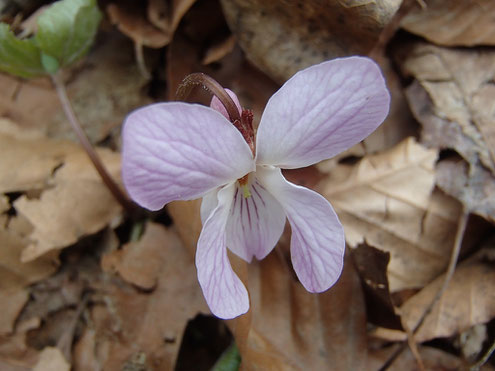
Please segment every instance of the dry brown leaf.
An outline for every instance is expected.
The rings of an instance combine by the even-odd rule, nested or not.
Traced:
[[[443,271],[447,265],[449,253],[453,245],[454,233],[456,229],[458,209],[436,193],[432,194],[434,183],[434,174],[433,170],[437,155],[436,150],[427,149],[410,138],[394,148],[380,154],[366,157],[354,166],[338,165],[321,184],[322,193],[333,205],[344,227],[347,241],[352,248],[365,241],[374,246],[391,254],[391,259],[388,269],[388,276],[391,292],[407,288],[422,287]]]
[[[0,194],[0,214],[1,214],[10,209],[10,204],[8,198],[5,196]]]
[[[17,289],[13,290],[0,290],[0,310],[2,314],[0,317],[0,336],[7,334],[11,334],[14,329],[14,324],[16,320],[22,309],[26,303],[29,297],[28,291],[23,289]]]
[[[34,262],[24,263],[21,262],[21,252],[27,246],[27,242],[17,235],[0,227],[0,290],[4,292],[26,286],[33,283],[41,280],[53,274],[56,270],[58,266],[58,261],[50,256],[43,257]]]
[[[127,243],[121,250],[117,250],[103,256],[101,264],[104,271],[112,271],[117,272],[124,280],[141,288],[147,290],[153,289],[156,285],[162,272],[162,261],[167,259],[167,250],[162,239],[164,234],[161,225],[149,223],[144,234],[139,241]]]
[[[33,371],[48,371],[46,370],[55,371],[70,371],[71,365],[67,361],[60,350],[58,348],[50,347],[46,347],[40,354],[40,358],[39,360],[33,369]]]
[[[394,304],[390,295],[387,273],[387,269],[390,259],[390,254],[375,248],[367,244],[361,244],[352,250],[352,255],[356,263],[356,267],[361,278],[366,295],[368,321],[378,325],[385,326],[388,328],[401,328],[400,319],[395,313]]]
[[[365,367],[367,359],[366,319],[363,295],[359,279],[353,266],[352,259],[346,258],[344,272],[337,284],[328,291],[317,295],[308,292],[295,280],[290,267],[280,251],[276,250],[259,263],[252,263],[249,267],[249,289],[251,300],[252,324],[247,341],[247,349],[241,354],[244,369],[249,370],[267,369],[274,370],[325,370],[330,363],[334,370],[359,370]],[[230,323],[231,327],[242,326],[241,318]],[[287,243],[289,238],[285,238],[283,243]],[[237,344],[241,341],[238,337]]]
[[[21,129],[12,122],[5,119],[0,119],[0,144],[2,161],[0,161],[0,193],[25,191],[45,188],[54,169],[60,165],[67,154],[77,149],[73,143],[43,138],[39,132]]]
[[[26,262],[34,260],[52,250],[61,249],[74,243],[82,236],[94,233],[102,229],[121,214],[121,208],[102,182],[93,166],[83,151],[79,150],[68,155],[65,159],[64,166],[57,171],[53,179],[54,187],[43,192],[39,199],[29,199],[24,195],[15,201],[14,206],[18,212],[26,217],[35,228],[29,236],[31,243],[22,253],[22,261]],[[120,155],[107,150],[100,150],[99,153],[109,172],[117,179],[120,175]]]
[[[189,8],[194,4],[195,0],[174,0],[169,7],[165,1],[155,0],[148,2],[146,14],[142,14],[143,7],[142,3],[130,2],[121,2],[107,5],[107,11],[111,22],[116,25],[120,31],[132,39],[136,44],[154,48],[160,48],[170,43],[174,33],[180,21]]]
[[[456,46],[495,45],[495,23],[492,16],[495,11],[495,3],[491,0],[458,0],[454,1],[448,0],[429,0],[426,7],[422,8],[418,6],[403,19],[401,27],[414,34],[421,36],[438,45]]]
[[[438,186],[448,194],[462,202],[466,209],[485,218],[495,224],[495,176],[480,165],[469,168],[468,164],[463,161],[445,160],[436,165],[436,181]]]
[[[97,345],[96,332],[92,329],[86,327],[84,331],[78,341],[74,346],[73,359],[73,367],[74,371],[102,370],[101,365],[96,355],[98,347]]]
[[[333,2],[329,1],[322,2],[317,0],[275,2],[260,0],[239,0],[233,1],[221,0],[227,22],[250,60],[260,69],[279,82],[283,82],[299,70],[314,64],[336,57],[357,54],[365,54],[371,50],[378,39],[380,32],[393,16],[401,4],[401,0],[392,0],[370,1],[354,0]]]
[[[151,102],[144,88],[146,81],[138,72],[133,59],[133,51],[126,38],[116,32],[99,32],[98,42],[82,64],[67,72],[66,82],[68,93],[77,115],[91,142],[98,142],[106,138],[112,130],[119,128],[125,116],[131,110]],[[23,80],[4,74],[0,74],[0,117],[8,117],[23,127],[34,128],[48,134],[51,137],[76,139],[59,103],[55,91],[48,79]]]
[[[232,52],[236,44],[236,39],[234,35],[230,35],[230,36],[226,38],[219,43],[215,44],[207,50],[203,59],[202,64],[206,65],[218,61],[224,57],[228,54]]]
[[[196,316],[199,312],[208,313],[196,276],[196,272],[192,257],[184,248],[175,232],[155,223],[151,228],[152,233],[147,237],[148,241],[153,237],[157,248],[165,250],[160,256],[161,273],[155,289],[149,293],[139,292],[131,286],[114,284],[105,288],[105,306],[94,306],[92,313],[98,339],[97,356],[104,370],[118,370],[135,355],[143,353],[147,363],[161,370],[172,369],[176,359],[184,330],[188,320]]]
[[[490,50],[449,49],[421,43],[409,47],[405,61],[401,64],[405,74],[413,76],[417,81],[405,91],[413,113],[423,127],[422,142],[433,147],[454,149],[473,166],[479,161],[488,168],[495,172],[495,109],[492,103],[495,99],[495,86],[492,82],[495,77],[495,52]]]
[[[495,285],[495,271],[492,266],[482,263],[475,263],[458,267],[444,294],[434,307],[415,336],[416,341],[421,342],[440,337],[447,337],[463,331],[477,324],[488,322],[495,316],[495,293],[493,289]],[[445,277],[441,276],[434,281],[404,303],[400,308],[402,319],[410,328],[414,328],[425,309],[432,301],[444,281]]]
[[[426,370],[465,370],[469,368],[460,358],[446,352],[433,348],[424,346],[420,346],[418,349]],[[401,354],[387,370],[394,371],[415,371],[419,370],[417,362],[409,348],[402,352]],[[381,368],[384,364],[397,349],[397,346],[392,346],[370,352],[369,362],[366,369],[370,371],[375,371]]]
[[[16,371],[25,370],[23,369],[31,370],[37,362],[39,357],[38,351],[28,346],[26,342],[28,332],[39,327],[40,326],[40,322],[39,318],[33,318],[29,320],[19,322],[15,327],[16,332],[10,336],[0,337],[0,361],[0,365],[3,366],[4,363]],[[4,370],[4,368],[0,367],[0,369]],[[6,366],[5,370],[9,370]]]

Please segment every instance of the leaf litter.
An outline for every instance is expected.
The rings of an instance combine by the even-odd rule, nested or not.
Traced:
[[[332,369],[418,369],[419,358],[426,369],[463,369],[488,357],[493,337],[493,261],[475,255],[493,232],[494,215],[493,62],[492,50],[478,45],[492,45],[493,24],[479,12],[492,6],[489,2],[449,2],[437,0],[407,13],[382,60],[396,103],[388,122],[375,136],[333,161],[286,175],[296,182],[322,192],[333,204],[345,228],[348,247],[344,273],[335,287],[319,296],[305,292],[293,274],[288,249],[291,230],[287,227],[277,247],[264,261],[246,264],[231,256],[234,268],[249,288],[253,308],[244,316],[219,325],[220,331],[232,333],[241,355],[243,369],[317,370]],[[198,314],[209,314],[196,279],[193,257],[200,229],[199,202],[175,202],[151,221],[140,221],[144,231],[140,238],[130,237],[135,222],[126,217],[101,182],[80,148],[65,138],[71,138],[47,80],[24,81],[0,74],[0,251],[0,368],[8,370],[118,370],[122,369],[169,370],[181,364],[179,357],[193,357],[194,345],[183,340],[186,327]],[[124,31],[136,43],[160,49],[156,54],[144,53],[152,77],[151,84],[138,74],[131,45],[107,24],[101,25],[98,40],[89,56],[65,74],[70,94],[92,141],[119,149],[119,125],[127,112],[154,99],[173,99],[177,85],[187,73],[205,71],[236,92],[258,121],[267,100],[282,82],[303,66],[350,53],[368,53],[402,2],[388,2],[383,9],[357,2],[337,6],[333,15],[309,1],[303,9],[290,2],[279,5],[284,12],[261,2],[218,2],[202,1],[149,2],[118,17]],[[409,342],[412,348],[391,359],[442,287],[463,208],[472,214],[464,238],[459,263],[446,289]],[[99,152],[114,177],[120,179],[120,155],[103,147]],[[156,46],[145,41],[149,27],[162,39]],[[462,334],[472,334],[475,351],[469,351]],[[405,31],[423,36],[428,41],[412,39]],[[197,99],[207,104],[207,97],[198,91]],[[421,124],[421,131],[412,124],[412,116]],[[338,41],[344,31],[347,45]],[[208,369],[201,362],[192,369]],[[124,6],[116,3],[113,7],[123,12]],[[483,249],[489,257],[493,245]],[[306,28],[308,17],[314,28]],[[269,54],[266,45],[275,45]]]

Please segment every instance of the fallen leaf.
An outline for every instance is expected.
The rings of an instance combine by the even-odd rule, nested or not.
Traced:
[[[42,137],[40,132],[29,130],[22,130],[11,121],[4,119],[0,119],[0,145],[2,157],[0,164],[0,193],[14,192],[18,192],[45,188],[51,175],[55,168],[62,164],[64,157],[69,153],[76,150],[77,146],[72,143],[64,141],[58,141]]]
[[[272,2],[260,0],[241,0],[231,1],[221,0],[227,22],[250,60],[261,70],[280,83],[284,82],[299,70],[332,58],[367,53],[372,49],[382,30],[400,6],[402,0],[390,0],[378,2],[355,0],[341,2],[297,1]]]
[[[482,263],[473,263],[468,265],[459,266],[455,272],[444,294],[426,317],[423,324],[415,335],[415,341],[421,342],[440,337],[447,337],[463,331],[477,324],[486,323],[495,316],[495,294],[492,288],[495,284],[495,271],[492,266]],[[400,309],[402,319],[410,328],[414,328],[425,309],[431,302],[433,298],[437,293],[444,281],[444,275],[442,275],[403,304]]]
[[[495,224],[495,176],[480,165],[473,166],[469,168],[468,164],[463,161],[447,160],[443,160],[437,164],[436,171],[436,181],[438,186],[448,194],[460,201],[468,211],[480,215]]]
[[[28,291],[23,289],[18,289],[14,290],[0,290],[0,308],[2,315],[0,318],[0,335],[11,334],[14,329],[14,324],[16,320],[22,309],[26,303],[29,297]]]
[[[58,348],[50,347],[46,347],[40,354],[40,358],[38,362],[33,369],[33,371],[44,371],[48,370],[59,371],[70,371],[71,366],[64,357],[62,353]]]
[[[464,370],[469,368],[460,358],[441,350],[425,346],[419,346],[418,349],[426,370]],[[387,370],[394,371],[415,371],[419,370],[417,362],[409,348],[405,349]],[[396,350],[398,346],[393,346],[381,349],[370,352],[369,363],[366,369],[370,371],[375,371],[381,368],[384,364]]]
[[[0,214],[1,214],[10,209],[10,204],[8,198],[5,196],[0,194]]]
[[[74,347],[73,358],[73,367],[74,371],[99,370],[103,370],[97,356],[98,348],[97,342],[96,333],[93,329],[86,327]]]
[[[146,227],[146,231],[139,241],[127,243],[121,250],[117,250],[103,256],[101,264],[104,271],[110,271],[117,272],[124,280],[141,288],[147,290],[153,289],[156,285],[162,273],[162,262],[167,259],[168,255],[166,245],[166,241],[163,241],[164,234],[161,225],[149,223]]]
[[[479,0],[475,1],[467,0],[459,0],[455,1],[443,0],[430,0],[424,8],[417,6],[402,20],[401,26],[407,31],[425,38],[435,44],[447,46],[465,46],[470,47],[478,45],[495,45],[495,24],[491,16],[495,10],[495,3],[490,0]]]
[[[141,3],[127,2],[121,2],[107,5],[107,10],[111,22],[117,25],[120,31],[132,39],[136,44],[154,48],[160,48],[170,43],[174,33],[180,21],[189,8],[193,5],[196,0],[175,0],[168,3],[158,0],[148,1],[148,4],[145,15],[142,11],[143,7]]]
[[[43,192],[39,199],[29,199],[25,196],[22,196],[14,202],[15,209],[29,220],[35,229],[29,236],[31,243],[23,250],[21,260],[25,262],[31,261],[53,250],[58,250],[73,244],[81,237],[101,230],[121,214],[121,207],[102,182],[93,166],[83,151],[79,150],[67,156],[62,167],[56,173],[53,179],[54,187]],[[99,153],[110,174],[116,178],[120,177],[120,155],[107,150],[100,150]]]
[[[218,61],[224,57],[228,54],[232,52],[236,44],[236,38],[232,35],[231,35],[220,42],[212,46],[207,50],[203,59],[202,64],[206,65]]]
[[[379,250],[367,244],[361,244],[352,250],[352,255],[356,264],[357,269],[361,278],[366,296],[366,301],[368,321],[378,325],[385,326],[388,328],[401,328],[400,317],[396,316],[394,308],[394,304],[390,295],[387,273],[387,269],[390,259],[390,253]]]
[[[326,292],[317,295],[307,292],[295,278],[282,253],[276,249],[281,249],[280,243],[273,252],[261,262],[249,264],[249,288],[251,303],[252,324],[248,330],[247,347],[243,354],[241,347],[242,365],[248,370],[264,369],[281,370],[327,369],[330,363],[335,370],[359,370],[365,367],[367,360],[366,316],[361,284],[349,255],[346,259],[343,273],[338,283]],[[229,323],[231,328],[242,326],[242,317]],[[288,244],[289,238],[284,238],[283,244]],[[242,340],[237,338],[237,345]]]
[[[446,268],[453,243],[457,222],[458,209],[450,207],[444,198],[432,192],[434,185],[434,165],[437,158],[436,150],[427,149],[410,138],[389,150],[378,154],[365,157],[354,166],[340,164],[335,167],[326,180],[322,181],[318,188],[334,207],[344,227],[347,241],[352,248],[365,241],[381,250],[390,252],[391,258],[388,268],[388,278],[391,292],[423,286],[432,280]]]
[[[174,231],[157,224],[152,224],[151,233],[146,239],[155,238],[154,248],[164,250],[159,255],[160,275],[155,289],[148,293],[139,292],[130,285],[116,283],[105,286],[105,297],[106,306],[93,306],[92,319],[94,324],[100,352],[97,356],[104,370],[118,370],[135,355],[144,353],[146,362],[161,370],[173,369],[187,321],[201,312],[208,313],[197,279],[193,259],[185,249]]]
[[[21,262],[21,256],[22,250],[26,247],[28,243],[20,237],[9,230],[6,230],[0,227],[0,291],[5,292],[23,287],[41,280],[53,274],[56,270],[58,266],[58,261],[50,256],[43,257],[34,262],[24,263]]]
[[[8,336],[0,336],[0,362],[4,363],[13,368],[13,370],[17,371],[25,369],[32,370],[33,366],[37,363],[39,356],[38,351],[30,347],[26,343],[28,332],[39,327],[40,325],[40,318],[32,318],[28,320],[18,321],[15,327],[15,333]],[[5,368],[7,371],[10,368]],[[1,367],[2,371],[5,370]],[[0,366],[4,365],[0,363]]]
[[[412,76],[418,81],[406,89],[406,95],[413,113],[423,127],[422,142],[429,146],[443,149],[448,148],[454,149],[473,166],[479,161],[494,173],[495,169],[495,109],[491,103],[495,98],[495,86],[491,82],[495,76],[495,52],[490,50],[448,49],[422,43],[409,46],[406,56],[400,56],[404,60],[402,67],[404,74]]]

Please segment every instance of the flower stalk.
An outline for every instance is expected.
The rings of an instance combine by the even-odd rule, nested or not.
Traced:
[[[76,116],[66,91],[65,85],[59,73],[49,75],[50,76],[66,116],[80,143],[81,144],[102,180],[111,193],[129,215],[132,215],[136,209],[136,206],[129,199],[111,177],[103,164],[99,156],[90,142]]]

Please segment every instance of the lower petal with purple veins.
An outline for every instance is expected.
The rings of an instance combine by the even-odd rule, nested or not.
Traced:
[[[231,209],[229,219],[227,226],[227,245],[230,250],[249,263],[254,256],[261,261],[274,247],[278,241],[284,229],[286,217],[283,209],[279,202],[261,185],[252,173],[250,176],[250,181],[244,186],[238,186],[234,194],[234,200]]]
[[[209,308],[215,316],[225,319],[230,319],[246,313],[249,309],[249,298],[246,288],[234,272],[230,264],[227,254],[227,240],[226,229],[235,190],[235,185],[231,183],[223,188],[218,193],[218,204],[205,222],[198,243],[196,257],[196,265],[198,273],[198,279]]]

